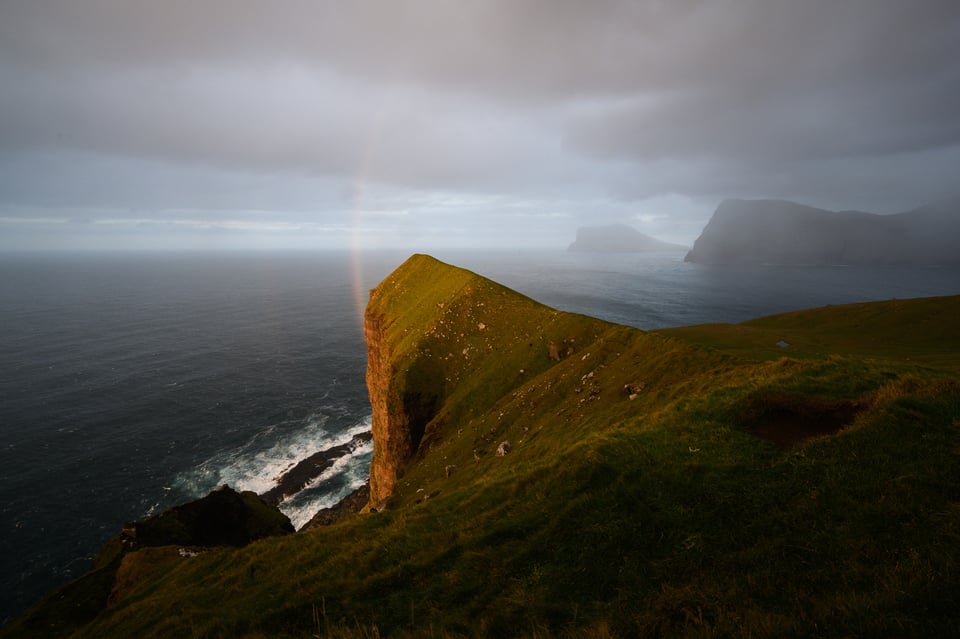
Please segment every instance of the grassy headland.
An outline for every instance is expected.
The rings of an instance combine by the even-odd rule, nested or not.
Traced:
[[[58,637],[309,637],[960,636],[960,378],[960,297],[839,306],[726,325],[645,332],[551,309],[481,277],[422,256],[413,256],[374,290],[369,311],[379,317],[379,336],[390,349],[383,364],[402,399],[418,392],[422,437],[379,512],[357,515],[333,526],[182,558],[175,545],[127,553],[116,574],[108,604],[93,619],[59,627]],[[76,584],[53,595],[2,634],[6,636],[44,636],[44,616],[78,596]],[[495,454],[503,441],[511,444],[506,456]]]

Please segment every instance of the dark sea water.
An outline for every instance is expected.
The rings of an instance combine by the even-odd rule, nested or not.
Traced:
[[[326,253],[43,255],[0,255],[0,620],[9,619],[54,586],[83,574],[100,545],[127,522],[201,495],[224,483],[264,493],[278,474],[298,460],[369,429],[361,316],[368,290],[407,257],[400,253]],[[716,321],[735,322],[765,314],[837,303],[960,293],[960,272],[955,270],[841,267],[807,268],[719,268],[682,263],[683,254],[598,256],[562,252],[434,252],[440,258],[483,274],[554,307],[648,329]],[[342,458],[307,489],[281,505],[297,526],[365,481],[372,448],[368,446]]]

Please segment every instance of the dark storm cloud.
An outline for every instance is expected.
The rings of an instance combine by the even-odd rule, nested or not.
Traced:
[[[934,168],[960,143],[960,64],[960,11],[955,3],[811,2],[785,4],[769,2],[748,6],[738,3],[739,12],[713,4],[716,21],[669,63],[682,79],[640,92],[633,99],[581,117],[569,130],[569,144],[584,152],[645,162],[671,160],[689,164],[687,192],[699,191],[715,195],[735,191],[747,194],[787,187],[803,196],[803,184],[781,185],[786,171],[807,180],[807,190],[815,192],[843,177],[846,169],[852,178],[880,158],[897,158],[894,172],[915,173],[915,167]],[[913,197],[925,197],[911,186],[912,174],[898,184]],[[876,185],[889,184],[890,171],[879,171]]]
[[[955,1],[859,0],[600,1],[348,2],[229,0],[153,3],[23,0],[0,8],[0,204],[53,205],[53,192],[80,205],[241,208],[252,200],[265,209],[353,206],[358,183],[396,189],[386,198],[413,215],[431,192],[441,193],[474,215],[491,195],[505,211],[511,201],[569,221],[642,215],[666,230],[670,219],[703,218],[722,197],[788,197],[827,207],[897,210],[948,194],[955,186],[949,170],[960,154],[960,15]],[[667,218],[645,210],[667,195],[674,198]],[[124,164],[129,188],[118,187],[108,167]],[[684,213],[675,198],[687,198],[691,213]]]
[[[312,1],[267,3],[257,0],[216,0],[200,3],[130,3],[118,1],[46,2],[42,0],[5,7],[6,27],[0,27],[7,58],[53,69],[64,66],[195,66],[198,60],[228,66],[307,60],[380,82],[395,81],[433,84],[500,96],[554,97],[629,87],[639,66],[657,70],[656,62],[634,57],[636,53],[654,53],[656,46],[647,40],[666,22],[675,22],[679,7],[693,3],[585,3],[578,1],[497,1],[470,3],[426,1],[325,3]]]

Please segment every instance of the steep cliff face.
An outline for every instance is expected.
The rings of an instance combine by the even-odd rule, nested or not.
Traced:
[[[450,267],[424,255],[414,255],[372,291],[365,314],[364,331],[368,352],[366,380],[372,409],[372,425],[374,452],[370,470],[370,506],[376,509],[382,508],[409,463],[417,453],[429,425],[440,413],[454,380],[470,360],[468,356],[478,333],[487,329],[482,320],[473,321],[474,313],[463,308],[470,305],[464,301],[483,285],[484,279],[470,272]],[[454,349],[464,361],[457,361],[453,355]]]
[[[370,470],[370,503],[376,509],[393,491],[397,480],[419,443],[412,428],[410,415],[398,399],[397,385],[391,368],[392,350],[383,330],[386,319],[384,315],[369,308],[365,315],[364,332],[368,353],[366,379],[372,410],[372,427],[375,451]]]
[[[239,493],[225,485],[202,498],[176,507],[131,525],[133,534],[129,539],[133,546],[159,546],[176,544],[199,546],[243,546],[263,537],[291,534],[294,530],[288,518],[282,513],[254,493],[247,491]]]
[[[371,508],[383,508],[412,460],[442,438],[446,425],[467,423],[474,415],[488,410],[493,403],[544,370],[593,341],[593,335],[611,325],[598,320],[562,314],[476,274],[444,264],[424,255],[414,255],[371,291],[364,328],[368,352],[367,383],[372,409],[374,453],[370,470]]]
[[[960,405],[960,337],[955,329],[960,297],[837,306],[769,317],[738,325],[704,325],[650,333],[544,307],[491,281],[424,256],[414,256],[372,291],[365,328],[370,349],[369,384],[375,412],[374,503],[395,512],[341,519],[337,511],[318,516],[319,529],[229,548],[194,548],[195,540],[233,545],[238,527],[254,534],[288,522],[251,493],[240,495],[256,525],[224,506],[238,502],[228,491],[134,527],[112,541],[87,575],[59,590],[0,633],[0,637],[76,637],[459,636],[478,628],[482,636],[514,636],[531,626],[556,636],[816,635],[825,627],[859,628],[872,635],[951,636],[959,621],[952,595],[960,564],[948,551],[957,534],[956,514]],[[727,612],[746,609],[751,620]]]
[[[960,205],[948,202],[894,215],[882,215],[853,211],[832,212],[778,200],[729,200],[722,202],[686,257],[686,261],[713,264],[796,264],[800,265],[861,264],[945,264],[958,262],[956,244],[960,237]]]

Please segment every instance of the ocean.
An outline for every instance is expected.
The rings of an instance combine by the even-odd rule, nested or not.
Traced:
[[[222,484],[265,493],[279,473],[316,451],[347,442],[370,428],[370,410],[366,395],[362,311],[369,291],[408,255],[387,251],[358,254],[331,251],[312,253],[212,253],[0,254],[0,620],[7,621],[52,588],[84,573],[101,545],[126,523],[203,495]],[[647,329],[711,322],[736,322],[767,314],[831,304],[960,293],[960,270],[935,268],[799,267],[711,267],[683,263],[683,253],[594,255],[556,251],[478,251],[433,251],[434,256],[491,278],[553,307]],[[280,506],[298,528],[318,509],[332,504],[365,481],[373,447],[366,445],[347,453],[305,489]]]

